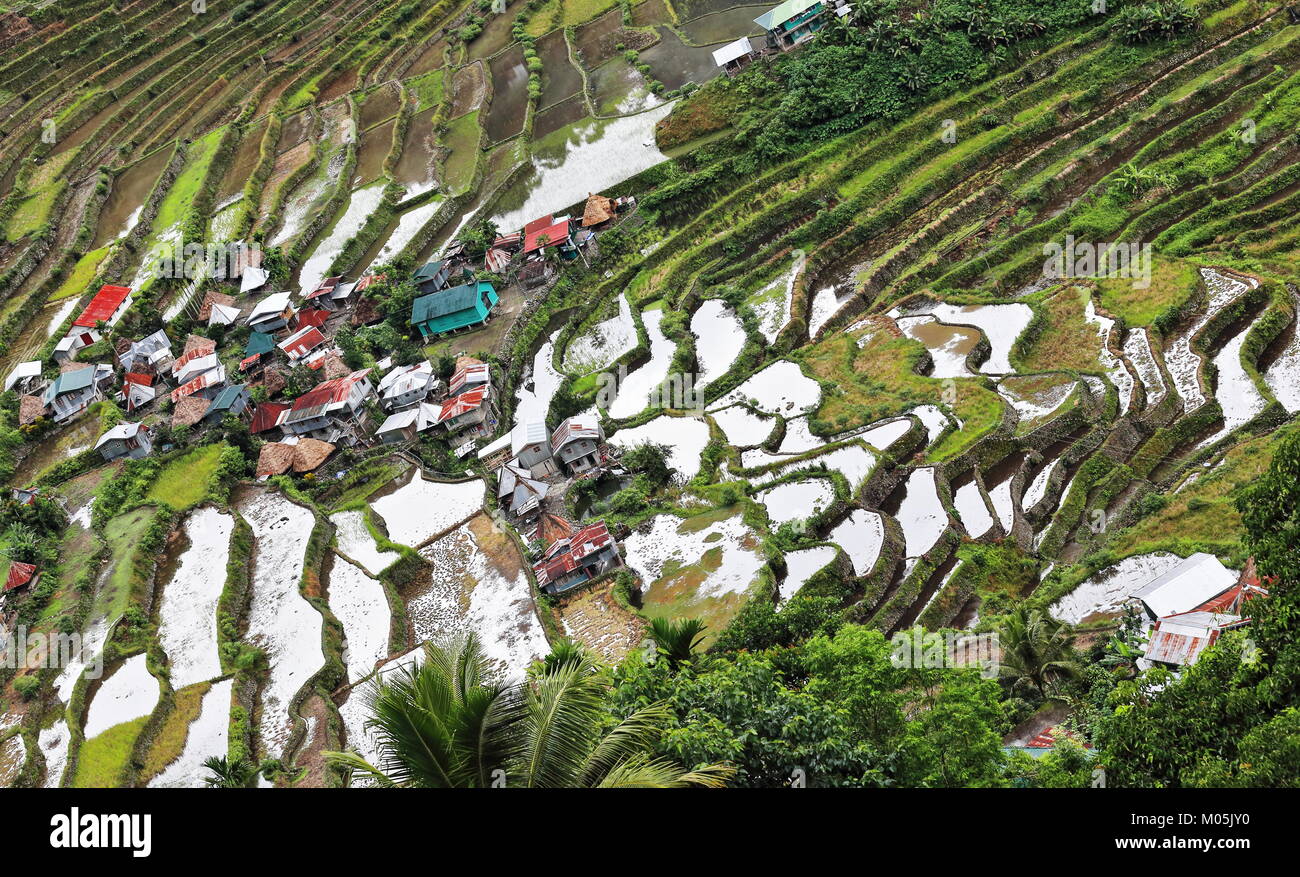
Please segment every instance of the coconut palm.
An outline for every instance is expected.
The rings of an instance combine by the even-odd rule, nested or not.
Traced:
[[[218,757],[209,757],[204,762],[204,768],[210,773],[203,778],[206,786],[212,788],[247,788],[258,772],[258,767],[242,757],[231,761],[223,755]]]
[[[683,662],[691,660],[704,635],[707,625],[698,619],[682,619],[676,620],[660,617],[651,619],[651,635],[656,645],[658,653],[667,658],[671,666],[675,668]]]
[[[488,680],[488,663],[474,635],[448,648],[428,644],[424,662],[397,670],[377,682],[368,694],[372,715],[365,725],[378,739],[380,755],[378,767],[354,752],[326,752],[328,762],[380,786],[462,788],[501,785],[525,787],[638,787],[721,786],[733,770],[718,764],[687,772],[669,760],[653,757],[652,748],[671,714],[665,705],[654,703],[606,729],[612,718],[606,708],[609,684],[605,674],[586,653],[565,646],[564,654],[542,664],[527,682],[506,686]]]
[[[1054,680],[1077,677],[1079,669],[1072,646],[1073,636],[1068,625],[1053,618],[1041,609],[1029,609],[1022,606],[1007,616],[1000,633],[1001,659],[1001,674],[1016,681],[1029,680],[1044,697],[1048,683]]]

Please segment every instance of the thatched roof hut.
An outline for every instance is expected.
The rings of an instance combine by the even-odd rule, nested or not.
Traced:
[[[307,438],[301,440],[294,448],[293,467],[294,473],[301,473],[313,471],[325,462],[335,449],[333,444],[315,439]]]
[[[199,422],[208,409],[210,401],[202,396],[192,395],[181,399],[175,404],[171,425],[175,428],[190,426]]]
[[[256,478],[262,478],[282,474],[292,467],[295,454],[295,446],[275,442],[263,445],[260,452],[256,470]]]

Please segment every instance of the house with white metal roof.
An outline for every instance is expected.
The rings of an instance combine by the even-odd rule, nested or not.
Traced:
[[[141,423],[122,423],[103,433],[94,447],[106,461],[111,461],[124,457],[138,459],[148,456],[152,450],[151,437]]]
[[[754,50],[748,36],[743,36],[738,39],[712,52],[714,63],[729,74],[737,72],[745,67],[754,56]]]
[[[1198,551],[1131,593],[1131,597],[1140,603],[1145,613],[1152,622],[1165,616],[1191,610],[1233,587],[1238,579],[1237,574],[1223,566],[1214,555]]]
[[[291,292],[286,291],[272,294],[263,299],[256,304],[247,320],[247,324],[255,331],[267,333],[276,331],[285,327],[294,314],[294,309],[291,302]]]

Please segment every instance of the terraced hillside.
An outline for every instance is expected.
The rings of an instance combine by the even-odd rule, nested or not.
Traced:
[[[377,404],[327,462],[263,471],[268,438],[236,417],[179,422],[180,397],[127,412],[107,396],[68,424],[24,423],[17,392],[3,395],[6,481],[41,495],[11,497],[0,542],[7,561],[36,564],[43,577],[6,607],[31,632],[77,634],[85,646],[75,665],[0,672],[0,778],[7,786],[200,785],[210,754],[250,767],[241,784],[320,786],[349,780],[327,753],[348,748],[375,762],[385,751],[366,721],[365,687],[419,662],[421,644],[475,632],[492,670],[513,681],[567,638],[615,666],[616,692],[649,685],[634,666],[655,620],[699,619],[711,660],[739,666],[771,653],[792,690],[835,635],[887,638],[914,628],[1002,633],[1027,612],[1069,623],[1079,659],[1098,664],[1130,632],[1122,604],[1134,589],[1196,551],[1212,554],[1232,573],[1254,569],[1256,537],[1240,502],[1293,438],[1300,401],[1300,14],[1251,0],[1146,5],[1002,4],[991,18],[965,4],[863,4],[790,53],[767,52],[732,76],[713,64],[712,51],[750,33],[764,7],[718,0],[520,0],[510,3],[209,2],[205,11],[141,0],[133,3],[58,3],[6,17],[0,73],[0,371],[37,361],[46,381],[60,376],[55,347],[104,283],[131,287],[130,307],[74,359],[120,368],[124,345],[159,329],[212,351],[232,376],[257,359],[245,321],[261,296],[234,281],[167,271],[186,243],[258,245],[272,285],[302,298],[337,277],[373,278],[373,287],[321,322],[339,373],[287,361],[247,379],[252,410],[287,408],[325,377],[428,361],[447,379],[463,355],[488,362],[496,404],[489,426],[468,446],[437,430],[383,444]],[[603,464],[594,475],[544,478],[541,520],[512,514],[506,471],[475,450],[543,423],[544,438],[569,418],[599,422]],[[1099,748],[1119,744],[1080,688],[1063,694],[1014,674],[989,688],[992,745],[1072,716],[1070,732]],[[431,259],[461,257],[501,298],[490,321],[431,339],[410,326],[414,272]],[[544,216],[580,215],[590,193],[636,198],[572,258],[491,261],[494,241]],[[624,567],[569,593],[543,593],[535,566],[552,539],[599,520],[615,535]],[[105,463],[93,446],[122,421],[153,430],[151,457]],[[1006,760],[962,779],[894,766],[893,784],[997,784],[1033,770]],[[656,752],[687,764],[723,759],[678,737]],[[745,784],[784,782],[754,759],[737,774]],[[1122,776],[1136,785],[1178,782],[1150,767]],[[861,785],[874,768],[852,761],[834,781]],[[240,310],[239,322],[218,326],[208,316],[218,304]]]

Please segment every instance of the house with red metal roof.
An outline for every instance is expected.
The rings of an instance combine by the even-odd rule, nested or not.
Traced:
[[[250,424],[250,432],[255,435],[267,432],[280,426],[287,416],[291,406],[287,404],[264,402],[257,405]]]
[[[1235,585],[1186,610],[1165,615],[1157,619],[1149,634],[1144,657],[1147,662],[1175,667],[1193,665],[1205,649],[1214,644],[1223,632],[1248,625],[1251,619],[1243,615],[1243,605],[1254,596],[1267,594],[1255,575],[1252,558]]]
[[[454,437],[453,443],[458,447],[475,439],[488,437],[497,430],[497,414],[489,383],[452,397],[443,402],[437,420],[437,425]]]
[[[489,365],[473,357],[462,356],[457,359],[456,368],[449,383],[449,390],[452,395],[457,395],[490,383],[490,370]]]
[[[94,329],[101,323],[112,325],[123,315],[129,306],[131,289],[123,286],[104,285],[73,323],[73,327]]]
[[[571,234],[571,222],[567,217],[544,225],[532,225],[531,231],[526,227],[523,251],[526,255],[550,247],[557,247],[562,254],[577,254]]]
[[[31,564],[13,561],[10,565],[6,578],[4,589],[6,594],[24,587],[33,586],[39,582],[40,574],[35,566]]]
[[[600,447],[605,437],[598,420],[583,415],[567,418],[552,434],[550,444],[553,457],[568,471],[573,474],[580,474],[598,466],[601,460]]]
[[[296,400],[280,425],[286,433],[310,436],[333,444],[345,436],[355,441],[356,430],[363,424],[355,421],[364,403],[375,391],[368,377],[370,369],[362,369],[343,377],[323,382]]]
[[[277,345],[286,355],[289,361],[295,364],[326,344],[326,339],[319,329],[313,326],[308,326],[295,332],[286,338]]]
[[[129,413],[150,402],[156,397],[157,391],[154,385],[154,375],[129,372],[125,375],[120,398],[125,404],[126,410]]]
[[[130,306],[130,288],[105,284],[74,321],[69,332],[56,345],[53,356],[56,362],[71,361],[79,350],[101,340],[100,324],[112,325],[117,322]]]
[[[584,526],[568,537],[557,540],[549,546],[539,561],[533,567],[540,589],[545,593],[553,595],[564,592],[621,566],[622,562],[614,538],[602,520]]]

